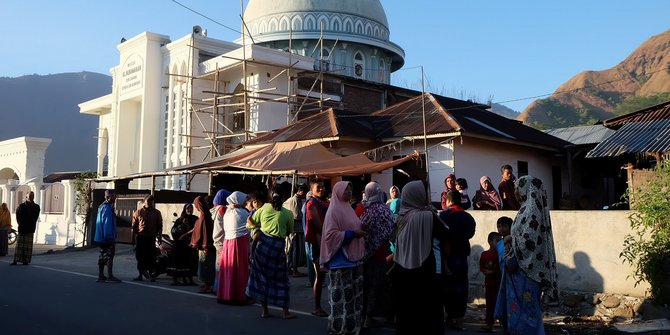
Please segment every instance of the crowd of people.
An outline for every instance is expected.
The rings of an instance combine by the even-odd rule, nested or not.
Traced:
[[[497,231],[488,233],[489,248],[480,255],[479,270],[485,275],[486,325],[480,331],[493,332],[496,319],[507,334],[543,334],[542,301],[556,301],[558,293],[554,247],[546,193],[541,180],[527,175],[516,180],[509,165],[501,168],[502,177],[497,192],[488,176],[480,178],[480,188],[471,200],[467,194],[467,181],[452,174],[445,179],[446,190],[441,195],[442,210],[438,211],[430,203],[424,181],[411,181],[401,188],[394,186],[386,193],[375,180],[366,184],[359,201],[355,200],[352,182],[338,181],[329,194],[322,180],[296,186],[294,194],[285,194],[285,188],[278,185],[249,194],[238,191],[219,190],[211,201],[201,195],[185,205],[170,230],[175,249],[174,261],[168,270],[173,285],[195,285],[195,276],[200,284],[199,293],[215,294],[219,303],[238,305],[259,303],[262,318],[270,317],[269,304],[281,308],[283,319],[296,318],[290,311],[289,277],[306,277],[314,297],[313,315],[328,318],[328,334],[356,334],[364,327],[391,326],[400,334],[414,333],[418,324],[429,334],[443,334],[445,327],[464,331],[463,319],[469,299],[468,264],[471,248],[469,240],[475,235],[476,221],[465,209],[518,210],[515,219],[502,215],[497,222]],[[131,225],[134,233],[138,276],[132,280],[155,280],[149,272],[155,255],[155,243],[161,239],[163,220],[151,195],[145,197],[143,206],[134,213]],[[113,272],[116,235],[115,192],[107,189],[104,202],[98,209],[94,240],[100,245],[98,282],[119,283]],[[30,264],[31,224],[35,212],[40,212],[31,195],[17,210],[19,237],[14,263]],[[0,234],[12,226],[5,219],[5,204],[0,207]],[[327,288],[328,309],[321,305],[324,284]],[[6,246],[0,245],[0,255],[6,254]],[[307,266],[307,274],[299,271],[301,266]]]

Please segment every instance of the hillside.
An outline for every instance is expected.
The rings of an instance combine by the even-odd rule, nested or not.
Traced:
[[[520,114],[520,113],[506,106],[500,104],[494,103],[491,106],[491,110],[492,112],[510,119],[516,119]]]
[[[91,170],[95,170],[96,162],[98,117],[79,114],[78,104],[85,101],[111,93],[112,80],[110,76],[88,72],[47,75],[31,75],[14,78],[0,77],[0,99],[3,103],[0,109],[3,127],[0,133],[0,141],[23,136],[51,138],[52,142],[46,151],[45,168],[45,175],[53,172]]]
[[[525,123],[541,129],[567,127],[588,124],[657,104],[670,99],[670,30],[648,39],[623,61],[610,69],[599,71],[586,71],[578,74],[563,84],[549,98],[537,100],[530,104],[517,118]]]

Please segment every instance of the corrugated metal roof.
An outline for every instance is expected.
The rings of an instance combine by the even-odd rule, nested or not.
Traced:
[[[670,101],[664,103],[617,117],[609,119],[603,122],[603,125],[609,128],[617,129],[623,126],[624,124],[632,122],[639,122],[666,119],[670,119]]]
[[[614,130],[607,128],[602,125],[592,125],[590,126],[579,126],[575,127],[551,129],[546,131],[546,133],[562,139],[575,145],[582,145],[597,144],[605,140],[615,132]]]
[[[614,157],[629,153],[646,153],[657,152],[664,153],[670,151],[670,119],[657,120],[640,122],[631,122],[624,125],[611,136],[597,146],[586,155],[586,158],[609,157]]]
[[[568,142],[527,126],[518,121],[506,118],[487,110],[487,106],[470,102],[427,93],[423,102],[421,96],[410,99],[372,114],[390,117],[393,130],[394,137],[411,136],[418,136],[423,134],[422,107],[425,108],[426,118],[426,131],[427,135],[434,134],[460,132],[466,135],[482,135],[488,137],[510,139],[518,142],[544,146],[552,148],[562,148],[570,144]]]
[[[423,110],[425,109],[426,135],[460,133],[517,141],[521,144],[525,143],[553,148],[563,148],[571,143],[522,124],[521,122],[503,117],[487,110],[487,106],[466,101],[428,94],[423,99],[420,95],[368,115],[354,114],[334,111],[331,109],[289,125],[255,139],[248,143],[280,142],[348,136],[372,139],[373,140],[423,135]]]

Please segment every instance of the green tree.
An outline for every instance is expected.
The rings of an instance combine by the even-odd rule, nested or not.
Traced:
[[[653,106],[666,102],[670,100],[670,93],[659,93],[659,94],[648,96],[635,96],[627,99],[617,106],[614,111],[614,114],[618,116],[633,112]]]
[[[665,304],[670,303],[670,252],[670,162],[662,162],[655,167],[654,175],[644,187],[635,188],[630,194],[632,212],[629,216],[632,233],[627,235],[624,241],[624,248],[620,255],[624,260],[632,265],[634,269],[632,276],[636,279],[635,286],[644,280],[651,285],[650,292],[651,298],[658,303]]]
[[[97,176],[95,172],[83,172],[77,176],[73,183],[75,190],[75,213],[80,216],[81,223],[75,225],[75,230],[79,232],[83,235],[82,245],[86,245],[87,231],[88,224],[87,223],[90,213],[93,200],[92,195],[92,183],[91,179]]]

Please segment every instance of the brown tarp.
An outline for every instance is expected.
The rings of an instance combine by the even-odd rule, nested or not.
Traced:
[[[382,162],[373,162],[363,153],[346,156],[340,156],[330,151],[319,143],[299,142],[279,142],[255,150],[243,149],[231,153],[216,162],[205,162],[198,166],[192,166],[192,169],[201,170],[217,170],[229,168],[235,168],[258,171],[263,171],[269,174],[276,173],[285,173],[290,170],[301,175],[315,175],[321,177],[354,176],[371,173],[381,172],[416,157],[416,155],[410,155],[400,159]],[[239,155],[234,154],[239,151]]]
[[[358,154],[349,156],[342,157],[336,161],[326,162],[320,162],[312,165],[304,166],[298,168],[298,174],[303,175],[314,175],[320,177],[357,176],[367,174],[380,172],[398,165],[417,157],[419,155],[409,155],[399,159],[381,162],[374,162],[370,160],[363,154]]]

